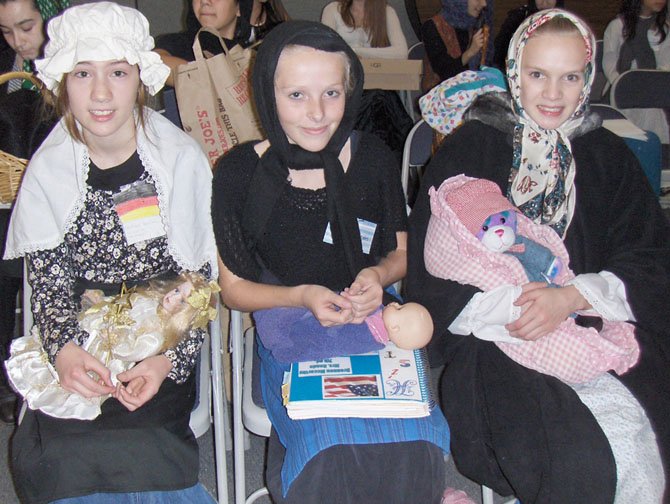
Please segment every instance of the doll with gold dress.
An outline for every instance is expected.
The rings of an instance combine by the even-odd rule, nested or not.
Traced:
[[[118,384],[117,375],[133,367],[135,363],[176,346],[190,330],[204,327],[216,317],[215,298],[218,287],[215,282],[209,282],[199,273],[185,272],[170,280],[151,280],[148,287],[131,288],[113,296],[104,296],[100,290],[86,290],[81,297],[81,310],[78,318],[81,328],[90,335],[82,347],[110,370],[112,382]],[[88,399],[74,393],[68,392],[60,386],[57,372],[48,360],[38,332],[35,326],[30,334],[14,340],[11,346],[11,355],[6,364],[9,377],[13,386],[24,398],[31,409],[38,409],[48,415],[60,418],[95,419],[100,413],[101,405],[110,395]]]

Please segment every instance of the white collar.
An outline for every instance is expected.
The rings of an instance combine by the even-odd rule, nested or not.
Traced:
[[[154,110],[146,109],[146,127],[137,129],[137,151],[145,169],[155,181],[161,215],[166,232],[169,252],[182,269],[196,271],[209,262],[214,276],[217,270],[216,250],[211,218],[211,170],[205,154],[194,140]],[[89,188],[86,183],[89,166],[88,148],[71,138],[61,119],[29,162],[14,206],[5,249],[5,258],[10,259],[41,250],[53,249],[59,245],[81,211]]]

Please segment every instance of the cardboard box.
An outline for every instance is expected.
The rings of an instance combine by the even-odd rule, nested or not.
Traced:
[[[409,90],[420,90],[422,71],[422,60],[367,58],[369,59],[361,59],[365,76],[364,89]]]

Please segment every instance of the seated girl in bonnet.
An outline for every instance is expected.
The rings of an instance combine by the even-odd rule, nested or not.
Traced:
[[[12,467],[16,488],[22,502],[49,502],[67,498],[69,502],[155,498],[157,502],[214,502],[198,481],[198,447],[188,424],[195,397],[194,367],[205,331],[196,328],[174,345],[117,375],[120,385],[114,388],[110,369],[83,348],[89,334],[78,325],[80,294],[91,287],[112,293],[156,277],[175,276],[184,271],[199,272],[208,278],[216,274],[216,254],[208,206],[211,174],[206,157],[195,142],[159,114],[144,107],[146,92],[157,93],[170,72],[154,52],[147,19],[138,11],[109,2],[98,2],[70,8],[50,22],[44,58],[36,61],[38,75],[55,94],[61,119],[32,158],[16,201],[6,247],[6,258],[25,256],[32,290],[31,307],[43,348],[64,390],[89,399],[113,395],[102,404],[100,416],[89,422],[55,418],[28,409],[12,440]]]

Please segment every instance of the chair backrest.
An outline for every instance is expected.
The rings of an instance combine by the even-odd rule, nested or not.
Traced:
[[[590,107],[591,111],[597,112],[600,117],[604,120],[615,119],[626,119],[625,115],[621,111],[614,107],[610,105],[604,104],[597,104],[591,104]]]
[[[408,186],[409,185],[410,173],[413,168],[417,170],[425,165],[431,157],[432,149],[433,129],[421,118],[413,127],[410,131],[405,142],[403,153],[401,179],[404,193],[409,197],[410,192]]]
[[[408,91],[406,95],[407,102],[405,105],[408,112],[414,121],[421,117],[421,113],[418,104],[418,100],[423,93],[421,89]],[[408,49],[408,59],[413,60],[424,60],[425,52],[425,48],[423,42],[417,42]]]
[[[596,41],[596,49],[595,72],[594,80],[591,88],[590,97],[590,103],[606,103],[607,99],[603,95],[605,92],[608,85],[608,81],[603,69],[602,63],[603,61],[603,40],[601,39]]]
[[[181,129],[183,129],[179,113],[178,108],[175,89],[171,87],[165,88],[162,94],[164,108],[161,113],[174,124]]]
[[[647,69],[636,69],[624,72],[613,82],[611,90],[611,104],[618,109],[641,108],[670,108],[670,71]]]
[[[259,436],[269,437],[271,425],[265,409],[254,402],[252,391],[252,384],[254,373],[254,346],[255,332],[252,327],[245,332],[242,313],[236,310],[230,310],[230,349],[232,356],[232,403],[233,437],[234,490],[236,504],[248,504],[268,493],[267,488],[263,487],[256,490],[247,497],[246,490],[245,446],[246,442],[247,430]]]

